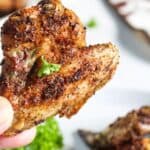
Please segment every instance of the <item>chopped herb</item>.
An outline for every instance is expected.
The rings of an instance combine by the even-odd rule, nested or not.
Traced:
[[[43,56],[41,58],[42,62],[42,65],[38,72],[38,77],[41,77],[52,74],[52,73],[57,72],[60,70],[61,66],[62,65],[57,64],[49,63],[45,60]]]
[[[97,26],[97,23],[95,19],[93,18],[90,20],[89,21],[87,24],[88,29],[89,28],[93,28]]]

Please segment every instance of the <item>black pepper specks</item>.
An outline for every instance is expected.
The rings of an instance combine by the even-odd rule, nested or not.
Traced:
[[[61,77],[56,77],[54,80],[50,81],[49,81],[48,85],[43,91],[42,98],[47,99],[56,99],[63,93],[64,89],[64,79]]]

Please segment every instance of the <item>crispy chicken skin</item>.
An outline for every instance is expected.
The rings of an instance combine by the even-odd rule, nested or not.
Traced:
[[[2,27],[2,39],[4,58],[0,83],[0,95],[8,98],[13,106],[15,113],[12,127],[3,135],[8,136],[13,135],[40,123],[49,117],[56,115],[70,117],[78,112],[78,111],[87,100],[90,97],[95,93],[97,89],[102,87],[112,77],[117,66],[119,57],[117,48],[110,43],[86,47],[85,38],[85,29],[77,16],[72,11],[67,9],[61,4],[59,0],[43,0],[36,6],[24,9],[14,13]],[[42,55],[50,63],[60,64],[61,68],[58,72],[42,77],[38,77],[37,73],[42,64],[41,59]]]
[[[93,150],[150,150],[150,137],[149,139],[150,131],[150,107],[144,107],[139,110],[130,112],[127,116],[120,118],[114,123],[109,126],[105,131],[98,133],[94,133],[86,131],[80,130],[82,131],[79,131],[80,136],[81,136],[89,147]]]

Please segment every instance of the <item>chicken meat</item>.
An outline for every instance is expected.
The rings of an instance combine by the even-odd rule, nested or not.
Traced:
[[[109,126],[105,131],[99,133],[95,133],[83,130],[79,131],[80,136],[82,137],[89,147],[93,150],[150,150],[150,136],[149,138],[150,132],[150,107],[148,106],[140,109],[139,110],[130,112],[127,116],[120,118],[114,123]]]
[[[119,59],[118,49],[110,43],[104,44],[99,44],[92,46],[86,47],[85,37],[86,31],[80,20],[74,12],[64,7],[59,0],[43,0],[36,6],[20,10],[11,15],[2,28],[2,47],[4,55],[4,59],[2,65],[2,72],[0,80],[0,95],[6,97],[11,103],[14,109],[14,118],[12,126],[3,134],[6,136],[11,136],[42,122],[47,118],[56,115],[70,117],[78,111],[87,100],[90,97],[95,93],[97,89],[105,85],[115,72]],[[51,66],[58,70],[55,72],[51,70],[52,72],[48,74],[50,65]],[[44,75],[38,73],[43,70]]]

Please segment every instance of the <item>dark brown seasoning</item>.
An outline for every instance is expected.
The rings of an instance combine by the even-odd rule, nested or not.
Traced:
[[[64,7],[59,0],[44,0],[37,5],[30,8],[26,8],[12,14],[2,27],[2,44],[4,55],[4,63],[2,67],[2,74],[0,82],[0,95],[6,97],[11,103],[14,109],[14,119],[12,125],[9,130],[4,133],[7,136],[12,136],[19,132],[32,127],[39,122],[55,115],[70,117],[74,114],[77,113],[84,104],[97,90],[105,85],[112,77],[116,69],[119,60],[118,49],[110,43],[104,44],[98,44],[90,47],[86,47],[85,34],[85,29],[79,18],[78,18],[74,12]],[[42,64],[41,57],[45,58],[49,64],[57,64],[61,65],[61,69],[57,72],[38,78],[38,72]]]
[[[64,86],[65,82],[64,84],[64,78],[63,78],[59,76],[57,77],[53,80],[48,82],[47,85],[47,87],[43,90],[42,94],[43,92],[42,97],[44,99],[57,99],[61,94],[62,96],[62,92],[63,93],[65,89],[64,90]]]
[[[147,141],[148,137],[147,135],[150,135],[150,128],[147,128],[147,130],[141,127],[141,123],[144,125],[148,126],[149,125],[150,127],[150,123],[146,121],[144,123],[145,118],[150,119],[150,107],[148,106],[149,107],[144,107],[136,111],[133,111],[128,114],[124,117],[118,119],[105,130],[99,133],[95,133],[87,131],[81,130],[80,129],[79,134],[83,139],[88,146],[93,150],[149,150],[150,139],[148,143]]]
[[[138,113],[139,117],[139,121],[144,124],[149,124],[150,126],[150,118],[149,107],[145,107],[145,109],[141,109]]]

